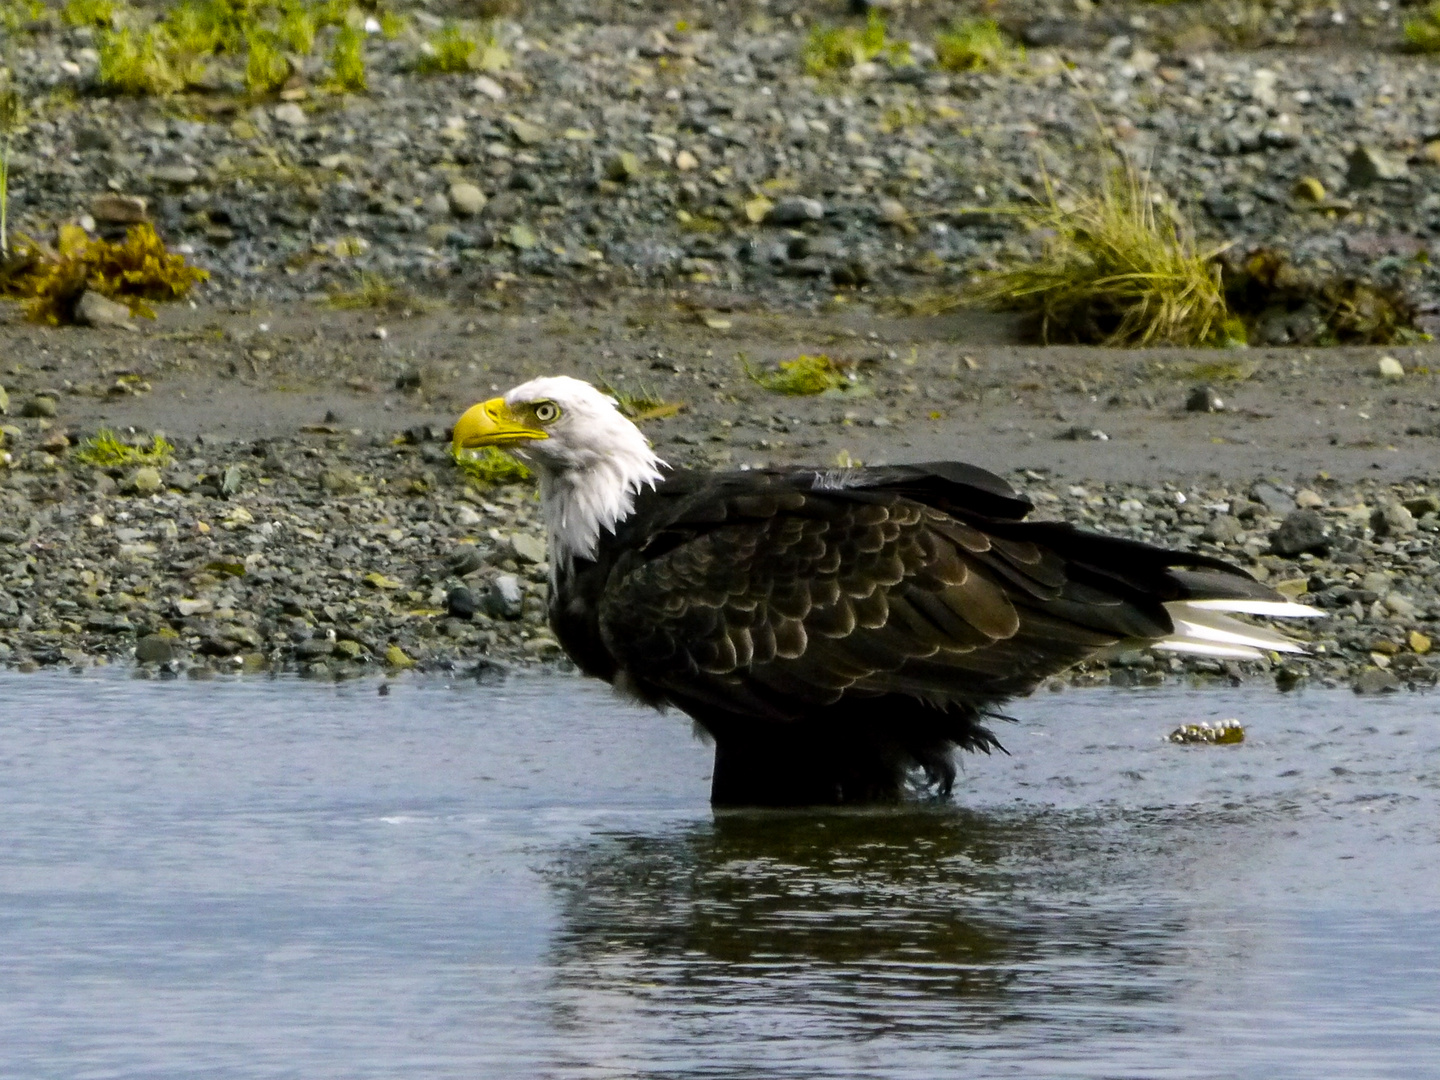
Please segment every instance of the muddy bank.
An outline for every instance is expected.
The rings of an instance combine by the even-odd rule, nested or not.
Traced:
[[[476,489],[451,464],[444,432],[465,405],[536,373],[563,372],[604,381],[659,415],[643,425],[664,456],[678,464],[716,467],[963,458],[996,470],[1033,499],[1042,515],[1224,556],[1332,613],[1314,629],[1314,655],[1283,670],[1129,656],[1077,678],[1152,683],[1170,678],[1308,677],[1373,689],[1434,682],[1437,666],[1428,647],[1440,632],[1440,598],[1436,592],[1440,425],[1433,349],[1114,353],[1015,346],[1003,323],[898,319],[853,310],[781,316],[757,304],[698,308],[690,295],[614,293],[579,304],[537,292],[508,310],[458,306],[411,316],[301,304],[251,310],[166,310],[156,326],[136,333],[44,329],[13,322],[3,329],[8,410],[0,485],[0,663],[23,666],[119,659],[204,671],[295,667],[329,678],[370,670],[562,661],[543,621],[547,566],[532,491],[524,485]],[[760,368],[803,352],[832,354],[855,375],[848,391],[788,398],[757,387],[737,356]],[[102,468],[79,461],[77,450],[104,425],[137,444],[162,431],[176,449],[166,462]],[[1211,386],[1211,412],[1187,409],[1201,383]],[[1397,358],[1405,374],[1382,379],[1380,356]]]

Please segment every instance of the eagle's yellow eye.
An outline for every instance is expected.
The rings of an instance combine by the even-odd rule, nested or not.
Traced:
[[[542,423],[549,423],[557,419],[560,414],[560,409],[553,402],[543,401],[536,404],[533,410],[536,420]]]

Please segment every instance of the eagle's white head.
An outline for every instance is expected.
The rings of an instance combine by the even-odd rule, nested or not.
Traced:
[[[536,378],[468,409],[454,426],[453,443],[456,453],[487,446],[498,446],[515,455],[539,473],[542,509],[548,527],[552,566],[568,566],[576,557],[594,558],[602,531],[611,530],[633,511],[635,496],[646,484],[653,486],[662,478],[663,461],[655,455],[641,431],[620,413],[616,401],[582,380],[566,376]]]

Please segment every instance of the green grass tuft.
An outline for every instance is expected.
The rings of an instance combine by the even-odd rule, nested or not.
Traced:
[[[416,62],[416,71],[422,74],[441,74],[466,72],[471,70],[471,61],[479,46],[479,41],[465,32],[458,24],[448,22],[422,46],[422,52]]]
[[[1428,8],[1424,15],[1406,20],[1403,26],[1403,32],[1406,46],[1411,51],[1421,53],[1433,53],[1440,52],[1440,3],[1435,3]]]
[[[462,451],[453,455],[456,465],[471,483],[479,487],[491,487],[525,482],[531,479],[531,471],[516,458],[495,447],[484,447],[477,450]]]
[[[68,26],[77,27],[85,26],[99,28],[109,28],[114,25],[116,10],[113,0],[68,0],[61,12],[62,21]]]
[[[837,26],[817,25],[812,27],[800,56],[806,73],[817,76],[831,76],[866,62],[881,59],[900,64],[909,58],[908,42],[889,42],[884,20],[878,11],[871,10],[864,28],[849,25]]]
[[[1024,60],[1025,54],[1023,47],[1012,43],[992,19],[971,19],[958,22],[936,36],[935,45],[938,65],[947,70],[960,72],[1003,68]]]
[[[74,453],[73,460],[98,468],[108,468],[150,465],[159,467],[165,465],[173,458],[174,446],[160,435],[154,435],[148,445],[135,446],[122,442],[109,429],[101,429],[92,437],[86,439]]]
[[[98,77],[101,84],[111,91],[136,96],[165,96],[183,89],[183,80],[165,54],[163,33],[154,28],[139,33],[124,25],[117,31],[101,31],[98,39],[99,64]]]
[[[793,359],[780,362],[774,371],[756,370],[743,360],[747,376],[758,385],[771,392],[795,396],[820,394],[828,391],[849,389],[854,383],[853,375],[845,370],[827,354],[803,354]]]
[[[1039,317],[1041,340],[1123,346],[1218,344],[1226,329],[1227,308],[1215,252],[1197,250],[1189,227],[1157,213],[1148,183],[1131,165],[1111,169],[1097,189],[1078,193],[1072,201],[1061,202],[1047,177],[1044,201],[1019,213],[1035,229],[1047,235],[1041,255],[981,276],[969,293],[969,298],[991,306],[1030,312]]]
[[[363,53],[364,33],[345,23],[337,31],[329,59],[331,70],[330,87],[346,93],[362,93],[369,89]]]
[[[251,27],[247,34],[248,51],[245,72],[245,86],[251,94],[264,95],[278,92],[290,77],[291,71],[290,62],[281,49],[279,40],[273,32],[259,27]]]
[[[278,34],[286,48],[299,55],[309,56],[314,49],[317,27],[315,16],[305,5],[297,0],[293,0],[283,8]]]

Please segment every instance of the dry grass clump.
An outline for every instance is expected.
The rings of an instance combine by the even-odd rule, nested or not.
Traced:
[[[77,226],[62,226],[56,250],[51,251],[27,240],[24,264],[0,281],[0,292],[26,300],[26,313],[32,320],[55,325],[73,321],[75,304],[87,289],[128,305],[132,314],[155,317],[150,304],[182,298],[199,282],[209,279],[208,271],[189,265],[183,255],[170,253],[149,223],[131,226],[124,241],[116,242],[92,238]]]
[[[1433,53],[1440,52],[1440,3],[1434,3],[1419,17],[1408,19],[1403,23],[1403,32],[1406,46],[1410,51],[1422,53]]]
[[[456,465],[471,483],[478,487],[489,487],[526,482],[532,477],[531,471],[516,458],[495,447],[484,447],[477,450],[464,450],[451,453]]]
[[[849,389],[854,383],[854,374],[826,354],[803,354],[793,359],[779,362],[776,370],[768,371],[756,369],[742,359],[747,376],[758,385],[771,392],[797,396],[819,394],[828,391]]]
[[[1023,47],[1011,42],[993,19],[970,19],[958,22],[936,36],[935,46],[939,67],[958,72],[1002,68],[1024,60],[1025,54]]]
[[[1215,251],[1199,251],[1187,227],[1157,213],[1148,184],[1132,166],[1114,168],[1098,188],[1062,202],[1047,177],[1044,201],[1020,213],[1030,226],[1047,234],[1040,258],[982,275],[969,293],[970,298],[989,305],[1034,313],[1039,319],[1041,340],[1114,346],[1193,345],[1221,343],[1227,334],[1227,308]]]
[[[818,25],[812,27],[801,53],[801,59],[806,73],[817,76],[830,76],[877,59],[903,63],[909,56],[908,42],[889,42],[884,20],[879,12],[872,9],[863,28],[851,25],[834,26]]]
[[[73,455],[73,459],[80,463],[103,469],[140,465],[163,466],[173,458],[174,446],[160,435],[153,435],[148,445],[135,446],[122,442],[110,429],[100,429],[95,435],[83,441]]]
[[[0,263],[7,262],[10,254],[8,228],[8,197],[9,169],[14,137],[24,122],[24,106],[18,91],[0,81]]]

